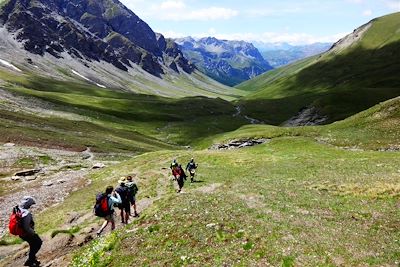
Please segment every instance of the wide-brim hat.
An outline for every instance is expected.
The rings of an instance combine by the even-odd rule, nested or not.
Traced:
[[[121,184],[128,182],[126,181],[128,180],[124,177],[121,177],[118,182]]]

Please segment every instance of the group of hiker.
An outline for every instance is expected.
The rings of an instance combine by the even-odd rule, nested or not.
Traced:
[[[131,213],[131,205],[134,211],[133,217],[138,217],[136,205],[136,195],[138,191],[138,188],[136,184],[133,180],[132,176],[128,176],[126,177],[122,177],[119,181],[119,186],[115,189],[111,186],[107,187],[104,193],[99,193],[96,197],[96,202],[94,210],[96,216],[104,218],[105,220],[101,228],[97,231],[97,235],[100,236],[102,232],[107,226],[109,224],[111,224],[111,230],[115,230],[114,206],[118,207],[120,211],[121,221],[122,224],[128,224]]]
[[[181,165],[174,159],[170,166],[174,180],[176,180],[178,184],[179,190],[178,188],[177,192],[180,193],[184,185],[184,183],[187,178],[187,176]],[[195,162],[193,157],[189,162],[186,167],[186,171],[189,171],[191,182],[192,184],[194,181],[195,173],[198,166]]]
[[[111,230],[115,230],[115,214],[114,207],[118,207],[120,211],[121,223],[128,224],[131,215],[131,208],[133,208],[133,217],[139,217],[136,205],[136,195],[138,192],[138,188],[131,175],[128,176],[120,178],[118,185],[114,190],[114,186],[108,186],[104,193],[100,193],[96,195],[96,203],[94,207],[94,211],[95,215],[104,219],[102,226],[97,232],[97,236],[100,236],[104,229],[111,223]],[[14,208],[10,218],[9,227],[10,233],[18,236],[29,244],[30,248],[27,260],[23,266],[28,266],[37,267],[41,265],[36,256],[42,245],[42,241],[38,234],[34,231],[35,225],[32,214],[29,210],[33,204],[37,204],[32,196],[27,196],[22,199],[20,204]],[[179,188],[176,192],[180,193],[187,177],[181,165],[175,159],[170,166],[174,180],[176,180]],[[198,167],[192,158],[186,166],[186,171],[189,171],[191,182],[194,182],[195,171]]]

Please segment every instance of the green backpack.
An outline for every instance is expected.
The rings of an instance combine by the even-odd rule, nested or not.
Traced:
[[[135,196],[137,194],[138,190],[138,188],[136,184],[134,183],[130,183],[126,184],[126,185],[131,193]]]

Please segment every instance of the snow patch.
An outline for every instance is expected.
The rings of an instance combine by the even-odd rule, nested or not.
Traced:
[[[10,68],[19,72],[23,72],[21,70],[13,65],[7,61],[0,59],[0,64],[4,65],[5,66]]]
[[[72,73],[91,83],[93,83],[97,86],[102,88],[106,88],[107,87],[101,84],[99,84],[89,79],[81,74],[74,70],[72,70]]]

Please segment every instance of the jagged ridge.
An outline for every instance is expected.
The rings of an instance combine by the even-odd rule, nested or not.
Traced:
[[[63,0],[10,0],[4,3],[0,11],[0,24],[5,25],[8,31],[15,33],[16,39],[21,42],[26,50],[32,53],[42,55],[48,53],[58,58],[62,57],[65,52],[77,58],[99,61],[103,60],[112,64],[122,70],[126,71],[128,67],[132,67],[132,63],[140,65],[146,71],[157,76],[164,73],[162,66],[167,62],[170,66],[173,62],[190,74],[195,68],[189,64],[187,60],[182,59],[182,54],[179,49],[164,51],[168,47],[159,42],[164,38],[158,37],[147,24],[117,0],[73,0],[69,1]],[[177,68],[172,68],[177,72]]]

